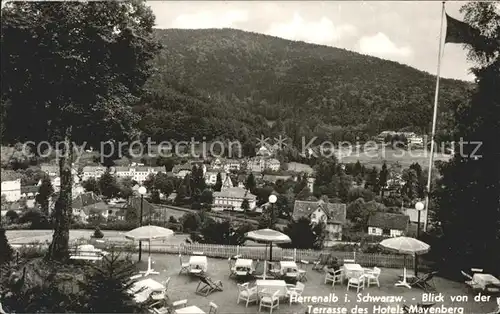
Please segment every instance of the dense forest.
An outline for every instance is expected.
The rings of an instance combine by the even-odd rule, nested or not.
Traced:
[[[188,139],[192,137],[253,139],[261,134],[272,135],[285,134],[296,141],[302,136],[311,137],[315,135],[332,140],[350,140],[353,136],[368,137],[387,129],[395,130],[404,129],[420,132],[429,132],[431,120],[435,85],[435,77],[429,74],[401,64],[337,48],[297,42],[260,34],[231,29],[184,30],[156,30],[155,35],[164,47],[155,61],[156,71],[148,85],[150,93],[137,109],[144,117],[142,127],[145,133],[159,139]],[[466,98],[471,83],[446,79],[442,81],[440,95],[440,130],[449,130],[453,124],[450,113]]]

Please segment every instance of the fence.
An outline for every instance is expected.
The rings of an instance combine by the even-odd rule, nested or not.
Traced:
[[[329,250],[316,251],[314,250],[288,249],[284,249],[277,247],[273,247],[272,251],[273,255],[273,259],[281,260],[287,257],[291,257],[297,261],[303,260],[312,261],[316,261],[321,258],[325,258],[329,254],[340,260],[347,259],[353,259],[359,264],[365,267],[372,267],[401,268],[406,267],[411,269],[414,265],[414,259],[410,256],[390,254],[375,254],[356,252],[345,252]],[[158,253],[190,255],[194,252],[201,252],[208,257],[219,258],[229,258],[236,255],[241,255],[242,258],[264,260],[268,256],[269,248],[263,247],[256,247],[229,245],[207,244],[186,244],[181,245],[155,244],[151,246],[151,253]],[[122,244],[117,244],[113,247],[118,250],[123,250],[137,252],[138,246]],[[143,251],[148,251],[148,242],[143,242]],[[44,244],[27,244],[37,246],[41,249]],[[78,244],[74,241],[73,246]]]

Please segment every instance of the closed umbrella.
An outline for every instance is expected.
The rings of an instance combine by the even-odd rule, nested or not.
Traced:
[[[151,240],[160,239],[165,239],[170,237],[175,234],[173,230],[161,227],[148,225],[149,226],[144,226],[137,228],[125,233],[125,238],[132,240],[139,241],[149,241],[149,248],[148,267],[147,271],[140,273],[145,273],[145,276],[152,274],[160,274],[153,270],[151,264],[152,264],[151,259]]]
[[[269,229],[260,229],[246,233],[245,237],[252,240],[259,242],[268,243],[270,244],[270,259],[272,262],[272,243],[290,243],[291,239],[287,235],[275,230]],[[266,260],[264,266],[264,280],[266,275]],[[266,254],[267,256],[267,249]]]
[[[413,255],[419,255],[427,253],[430,249],[429,245],[421,241],[414,238],[408,237],[396,237],[392,238],[386,239],[380,242],[380,246],[390,251],[395,252],[400,254]],[[406,274],[406,266],[405,264],[403,276],[403,280],[397,283],[396,282],[396,286],[403,286],[411,288],[407,281]]]

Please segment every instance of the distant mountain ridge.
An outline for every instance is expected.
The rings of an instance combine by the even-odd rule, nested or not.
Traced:
[[[212,136],[235,137],[249,137],[263,132],[296,133],[290,136],[321,134],[327,136],[340,130],[373,134],[385,129],[409,128],[418,131],[428,131],[431,123],[435,83],[435,76],[398,63],[337,48],[287,40],[271,36],[232,29],[203,29],[197,30],[168,29],[155,31],[155,35],[164,47],[155,61],[157,72],[151,79],[148,86],[157,99],[154,104],[145,105],[142,109],[155,108],[151,116],[167,116],[175,120],[168,123],[204,129],[187,133],[208,133]],[[440,94],[440,128],[451,128],[451,110],[465,99],[472,84],[458,80],[442,79]],[[268,121],[277,121],[271,127]],[[175,133],[172,128],[164,132]]]

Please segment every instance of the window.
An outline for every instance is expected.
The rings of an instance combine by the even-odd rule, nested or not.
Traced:
[[[316,214],[312,214],[311,217],[312,219],[316,219]]]
[[[383,235],[391,235],[391,230],[386,228],[384,228],[382,232]]]

